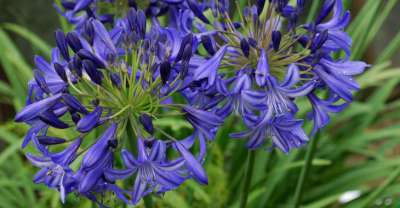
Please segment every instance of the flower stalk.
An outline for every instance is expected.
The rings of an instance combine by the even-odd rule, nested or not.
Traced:
[[[248,196],[250,191],[251,185],[252,180],[251,182],[254,167],[255,155],[256,154],[254,150],[250,150],[248,154],[247,162],[247,166],[244,175],[245,179],[243,183],[243,187],[240,202],[240,208],[245,208],[247,205]]]
[[[297,184],[295,192],[293,207],[296,208],[300,207],[303,193],[304,185],[308,175],[311,168],[311,166],[315,153],[318,142],[320,138],[320,133],[317,133],[317,134],[314,139],[311,140],[311,143],[307,150],[306,155],[305,162],[300,174]]]

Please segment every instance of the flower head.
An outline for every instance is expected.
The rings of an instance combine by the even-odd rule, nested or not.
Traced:
[[[307,142],[308,138],[301,127],[304,121],[295,118],[298,111],[296,100],[303,97],[309,99],[314,109],[311,117],[314,121],[314,133],[327,124],[327,114],[320,111],[328,106],[330,112],[337,112],[343,108],[330,109],[336,104],[330,102],[339,102],[337,105],[342,106],[340,102],[352,102],[352,91],[360,89],[352,76],[362,73],[368,65],[359,61],[351,61],[346,58],[335,59],[333,54],[344,50],[348,57],[350,53],[351,39],[344,30],[349,21],[349,12],[344,12],[342,2],[338,0],[326,1],[315,21],[310,23],[300,24],[299,21],[304,9],[304,0],[298,0],[294,6],[286,0],[271,0],[269,1],[257,1],[257,5],[246,7],[240,15],[240,21],[235,22],[230,18],[228,13],[217,10],[214,15],[220,22],[215,23],[216,34],[208,36],[202,44],[212,56],[193,70],[193,79],[204,83],[211,89],[220,89],[213,95],[217,97],[223,95],[224,99],[219,99],[218,110],[219,115],[226,117],[233,113],[238,114],[249,129],[243,133],[233,134],[234,137],[249,137],[248,147],[252,148],[259,147],[267,138],[271,138],[272,145],[277,147],[286,152],[293,148],[299,147]],[[324,101],[316,96],[322,96],[324,90],[328,92],[337,99],[330,99],[329,104],[323,106]],[[285,125],[284,122],[294,123]]]
[[[31,127],[24,142],[24,147],[32,140],[42,156],[27,156],[33,161],[49,161],[42,168],[53,170],[55,178],[41,174],[45,171],[39,171],[40,179],[52,188],[59,188],[64,200],[66,194],[74,192],[100,203],[99,197],[103,197],[105,192],[114,192],[127,204],[136,204],[144,196],[154,191],[160,193],[176,188],[186,180],[192,177],[203,184],[207,184],[207,176],[201,165],[205,155],[205,137],[211,141],[215,134],[209,132],[211,127],[214,133],[224,120],[213,113],[215,109],[197,105],[190,101],[184,92],[190,79],[188,73],[192,56],[197,47],[196,40],[191,34],[177,37],[173,37],[174,29],[163,28],[158,24],[148,25],[144,11],[130,7],[125,17],[116,19],[111,30],[99,18],[91,17],[82,22],[84,28],[65,34],[59,30],[55,33],[57,46],[54,50],[52,61],[46,62],[41,56],[35,59],[38,70],[29,85],[30,94],[26,106],[16,115],[16,121],[29,123]],[[176,138],[156,123],[162,117],[172,117],[186,121],[193,126],[193,134],[186,139]],[[65,147],[67,143],[76,144],[71,147],[67,147],[62,154],[67,158],[63,164],[55,163],[49,149]],[[65,129],[72,135],[77,135],[78,139],[70,140],[53,137],[48,129]],[[132,190],[126,190],[116,185],[117,180],[129,180],[128,177],[136,177]],[[196,158],[190,150],[197,137],[201,142],[201,155]],[[90,1],[76,3],[71,13],[90,8]],[[179,158],[167,159],[167,151],[178,151]],[[127,170],[119,170],[116,166],[122,158]],[[173,97],[180,97],[185,102],[177,103],[171,102]],[[138,149],[138,156],[135,160],[132,155]],[[61,174],[66,176],[64,181],[59,178]],[[94,137],[94,132],[101,134],[98,138]],[[79,165],[69,166],[76,161]]]

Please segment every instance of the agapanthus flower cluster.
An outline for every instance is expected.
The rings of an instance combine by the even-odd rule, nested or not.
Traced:
[[[271,144],[286,153],[307,143],[310,138],[303,128],[304,121],[298,116],[297,98],[308,99],[312,106],[312,110],[307,117],[314,122],[313,134],[329,123],[329,113],[341,112],[352,100],[352,91],[359,88],[352,77],[363,72],[367,65],[362,62],[349,60],[352,39],[343,31],[350,20],[349,12],[344,11],[341,0],[326,0],[315,22],[300,24],[306,1],[300,0],[294,5],[289,5],[288,0],[257,1],[257,5],[250,5],[236,15],[231,17],[229,2],[221,0],[202,1],[186,0],[143,1],[125,0],[66,0],[56,7],[66,19],[75,26],[73,31],[65,32],[57,29],[55,36],[57,46],[53,50],[51,60],[46,60],[39,56],[35,57],[34,78],[28,83],[29,91],[25,106],[16,116],[16,121],[29,124],[30,128],[23,142],[23,148],[30,143],[37,149],[36,153],[27,153],[27,158],[41,170],[35,175],[34,182],[44,184],[59,191],[63,202],[69,193],[76,193],[102,205],[108,193],[113,193],[126,204],[138,204],[143,197],[153,193],[160,194],[177,188],[188,179],[193,179],[202,184],[208,184],[207,175],[202,165],[206,157],[207,143],[213,141],[219,128],[228,116],[238,116],[247,129],[242,132],[231,132],[231,138],[248,138],[247,148],[254,149],[264,146],[269,139]],[[181,138],[157,122],[165,118],[185,121],[192,126],[191,132]],[[345,57],[337,58],[343,50]]]
[[[290,5],[287,0],[270,0],[269,2],[259,1],[257,5],[246,7],[236,20],[225,11],[218,10],[215,17],[214,29],[217,33],[203,38],[203,43],[208,52],[214,55],[193,71],[194,80],[204,81],[208,87],[217,89],[215,93],[224,95],[221,107],[217,110],[217,114],[225,118],[233,113],[241,117],[247,128],[244,132],[231,133],[231,138],[248,138],[247,147],[253,150],[262,146],[270,139],[273,147],[278,148],[286,153],[307,143],[310,139],[303,129],[303,120],[296,117],[299,110],[295,101],[300,98],[306,98],[310,101],[313,110],[307,115],[314,123],[313,134],[329,123],[329,112],[337,113],[346,107],[348,103],[352,101],[352,91],[360,88],[351,76],[362,73],[368,65],[363,62],[349,60],[351,39],[344,31],[350,19],[349,11],[344,11],[342,1],[338,0],[329,0],[325,2],[315,22],[298,24],[305,6],[305,0],[297,0],[296,5]],[[334,58],[342,50],[347,55],[343,58]]]

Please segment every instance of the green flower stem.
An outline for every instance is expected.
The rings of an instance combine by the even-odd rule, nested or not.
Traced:
[[[315,151],[319,140],[320,134],[321,133],[317,133],[316,137],[313,139],[311,139],[311,143],[308,148],[306,154],[305,163],[301,171],[296,188],[295,192],[294,201],[293,207],[296,208],[300,207],[303,191],[304,186],[306,179],[311,167],[312,159],[313,161]]]
[[[149,195],[143,198],[144,202],[145,208],[153,208],[154,206],[153,200],[151,195]]]
[[[313,3],[312,3],[310,11],[307,17],[307,23],[312,22],[312,21],[315,17],[317,12],[318,12],[319,4],[320,6],[320,1],[313,1]]]
[[[248,157],[247,165],[244,177],[245,177],[244,183],[243,184],[243,188],[241,196],[240,204],[240,208],[245,208],[247,204],[247,201],[250,190],[252,174],[253,173],[255,156],[255,151],[251,150],[249,150]]]
[[[400,175],[400,165],[384,182],[383,184],[368,196],[368,198],[366,198],[360,207],[366,207],[369,205],[373,204],[374,201],[385,191],[387,187],[393,183]]]

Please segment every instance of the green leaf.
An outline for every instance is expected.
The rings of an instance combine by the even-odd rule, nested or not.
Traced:
[[[381,52],[380,53],[376,62],[378,64],[387,61],[392,58],[395,53],[400,49],[400,32],[398,32],[396,36],[387,44],[385,49]]]
[[[47,57],[50,58],[51,56],[51,47],[43,40],[38,36],[31,31],[23,27],[16,24],[10,23],[5,23],[1,26],[5,29],[13,32],[19,35],[31,43],[33,47],[37,48],[39,51]]]

